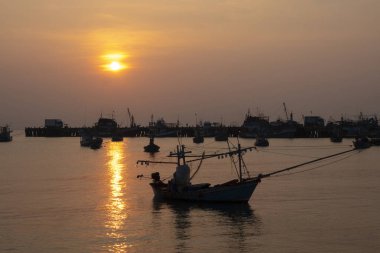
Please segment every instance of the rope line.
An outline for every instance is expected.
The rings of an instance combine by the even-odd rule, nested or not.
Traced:
[[[333,161],[323,164],[310,168],[299,171],[287,173],[286,174],[282,174],[271,176],[272,178],[275,177],[279,177],[288,176],[305,172],[320,168],[334,164],[346,159],[350,158],[351,156],[356,155],[361,152],[355,152],[357,153],[352,153],[339,159],[337,159]]]

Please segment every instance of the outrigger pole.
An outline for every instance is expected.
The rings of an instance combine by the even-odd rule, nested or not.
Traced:
[[[283,169],[275,171],[270,173],[264,174],[259,174],[258,177],[259,179],[269,177],[276,174],[291,170],[302,166],[306,165],[323,160],[337,156],[347,153],[355,151],[357,151],[357,149],[355,148],[353,149],[341,152],[331,155],[323,157],[310,161],[306,162],[296,165]]]

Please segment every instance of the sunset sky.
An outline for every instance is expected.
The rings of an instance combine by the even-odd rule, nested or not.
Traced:
[[[310,114],[338,119],[342,114],[354,117],[361,112],[371,115],[380,113],[380,1],[376,0],[201,0],[127,0],[32,0],[0,1],[0,126],[8,122],[15,130],[28,126],[42,126],[44,118],[60,118],[71,126],[93,125],[100,115],[109,116],[113,113],[118,123],[127,124],[127,107],[131,110],[139,124],[147,124],[152,113],[155,118],[164,117],[167,122],[195,123],[195,113],[199,120],[220,121],[241,124],[248,109],[254,114],[258,112],[264,113],[274,120],[280,117],[285,118],[282,103],[286,103],[288,110],[293,112],[297,120]]]

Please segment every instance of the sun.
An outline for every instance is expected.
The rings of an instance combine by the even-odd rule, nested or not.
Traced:
[[[111,62],[111,63],[107,65],[108,70],[110,71],[117,72],[121,70],[126,69],[126,65],[123,64],[117,61],[115,61]]]
[[[102,55],[102,57],[104,64],[100,66],[104,71],[113,72],[119,72],[128,68],[128,66],[125,62],[125,60],[127,57],[127,55],[123,53],[110,53]]]

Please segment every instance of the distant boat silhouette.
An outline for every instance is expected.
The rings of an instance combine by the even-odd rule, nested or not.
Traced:
[[[8,126],[3,126],[5,127],[0,127],[0,142],[8,142],[12,141],[12,139],[11,132],[12,132]]]
[[[197,126],[194,131],[193,143],[200,144],[198,143],[202,143],[204,142],[204,138],[203,133],[201,128]]]
[[[102,145],[103,139],[100,137],[96,137],[92,139],[90,146],[91,149],[98,149],[102,147]]]
[[[256,137],[255,146],[260,147],[265,147],[269,146],[269,142],[266,138],[262,137]]]
[[[146,146],[144,146],[144,152],[153,153],[159,152],[160,147],[154,143],[154,138],[155,137],[151,136],[149,142],[150,143]]]

